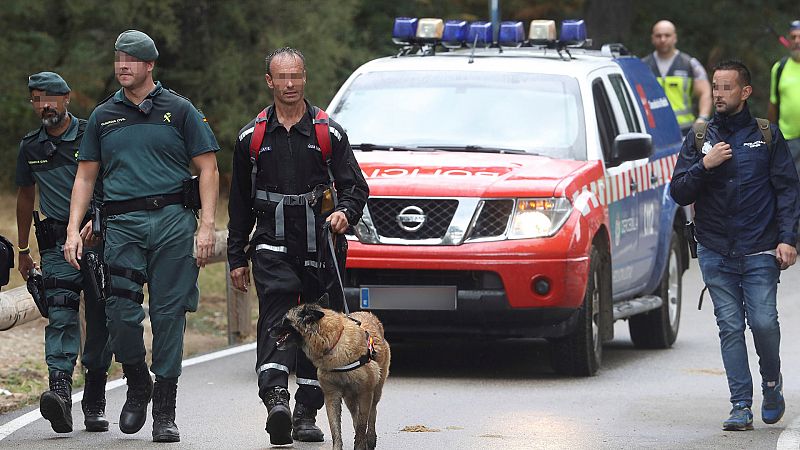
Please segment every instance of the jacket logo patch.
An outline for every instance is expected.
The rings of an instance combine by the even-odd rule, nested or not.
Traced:
[[[164,122],[171,123],[171,112],[166,112],[163,117]]]
[[[711,146],[710,142],[706,141],[703,145],[701,152],[704,154],[708,154],[711,149],[712,149],[712,144]]]
[[[265,146],[260,148],[259,153],[262,152],[267,152],[272,150],[271,146]]]
[[[106,121],[101,123],[100,125],[103,126],[111,125],[123,122],[127,119],[123,117],[121,118],[119,118]]]
[[[313,144],[309,143],[308,145],[307,143],[307,148],[319,151],[321,151],[320,147],[317,146]]]
[[[757,148],[763,145],[767,145],[766,144],[764,141],[758,140],[759,141],[751,142],[747,142],[743,144],[744,146],[752,149]]]

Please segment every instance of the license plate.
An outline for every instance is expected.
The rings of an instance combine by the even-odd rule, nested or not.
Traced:
[[[361,290],[360,303],[361,309],[388,310],[456,310],[457,286],[363,286]]]

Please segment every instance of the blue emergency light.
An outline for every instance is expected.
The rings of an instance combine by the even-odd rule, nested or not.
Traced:
[[[460,48],[463,44],[467,37],[468,27],[466,20],[447,20],[444,25],[444,29],[442,37],[442,45],[448,48]]]
[[[481,46],[487,46],[491,45],[493,41],[492,32],[492,25],[490,22],[476,21],[471,23],[468,30],[466,43],[470,47],[474,45]]]
[[[519,47],[524,43],[525,37],[524,28],[521,21],[503,21],[500,25],[498,40],[499,44],[504,46]]]
[[[397,44],[409,44],[415,39],[417,31],[418,20],[417,18],[399,17],[395,19],[392,36],[393,42]]]
[[[567,45],[575,45],[583,43],[586,39],[586,27],[584,22],[581,18],[577,20],[566,20],[562,21],[560,37],[560,41]]]

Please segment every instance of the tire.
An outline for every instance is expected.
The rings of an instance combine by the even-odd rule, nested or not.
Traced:
[[[669,257],[658,287],[654,293],[662,299],[662,306],[657,309],[633,316],[629,320],[629,330],[635,347],[646,349],[665,349],[671,347],[677,338],[680,322],[680,315],[682,300],[682,275],[684,271],[681,250],[683,244],[677,233],[672,231]]]
[[[590,254],[589,274],[584,300],[578,314],[578,323],[573,333],[562,338],[551,340],[551,355],[553,368],[558,374],[572,376],[593,376],[598,370],[602,362],[601,313],[601,304],[611,301],[611,281],[607,253],[599,249],[593,245]]]

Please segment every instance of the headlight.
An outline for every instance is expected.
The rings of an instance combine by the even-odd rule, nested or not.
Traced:
[[[379,239],[375,230],[368,207],[365,204],[361,219],[355,227],[353,227],[356,238],[362,243],[367,244],[379,244]]]
[[[564,225],[572,210],[572,204],[565,198],[552,198],[538,199],[529,198],[517,200],[510,230],[508,234],[508,239],[519,239],[545,237],[552,236]]]

